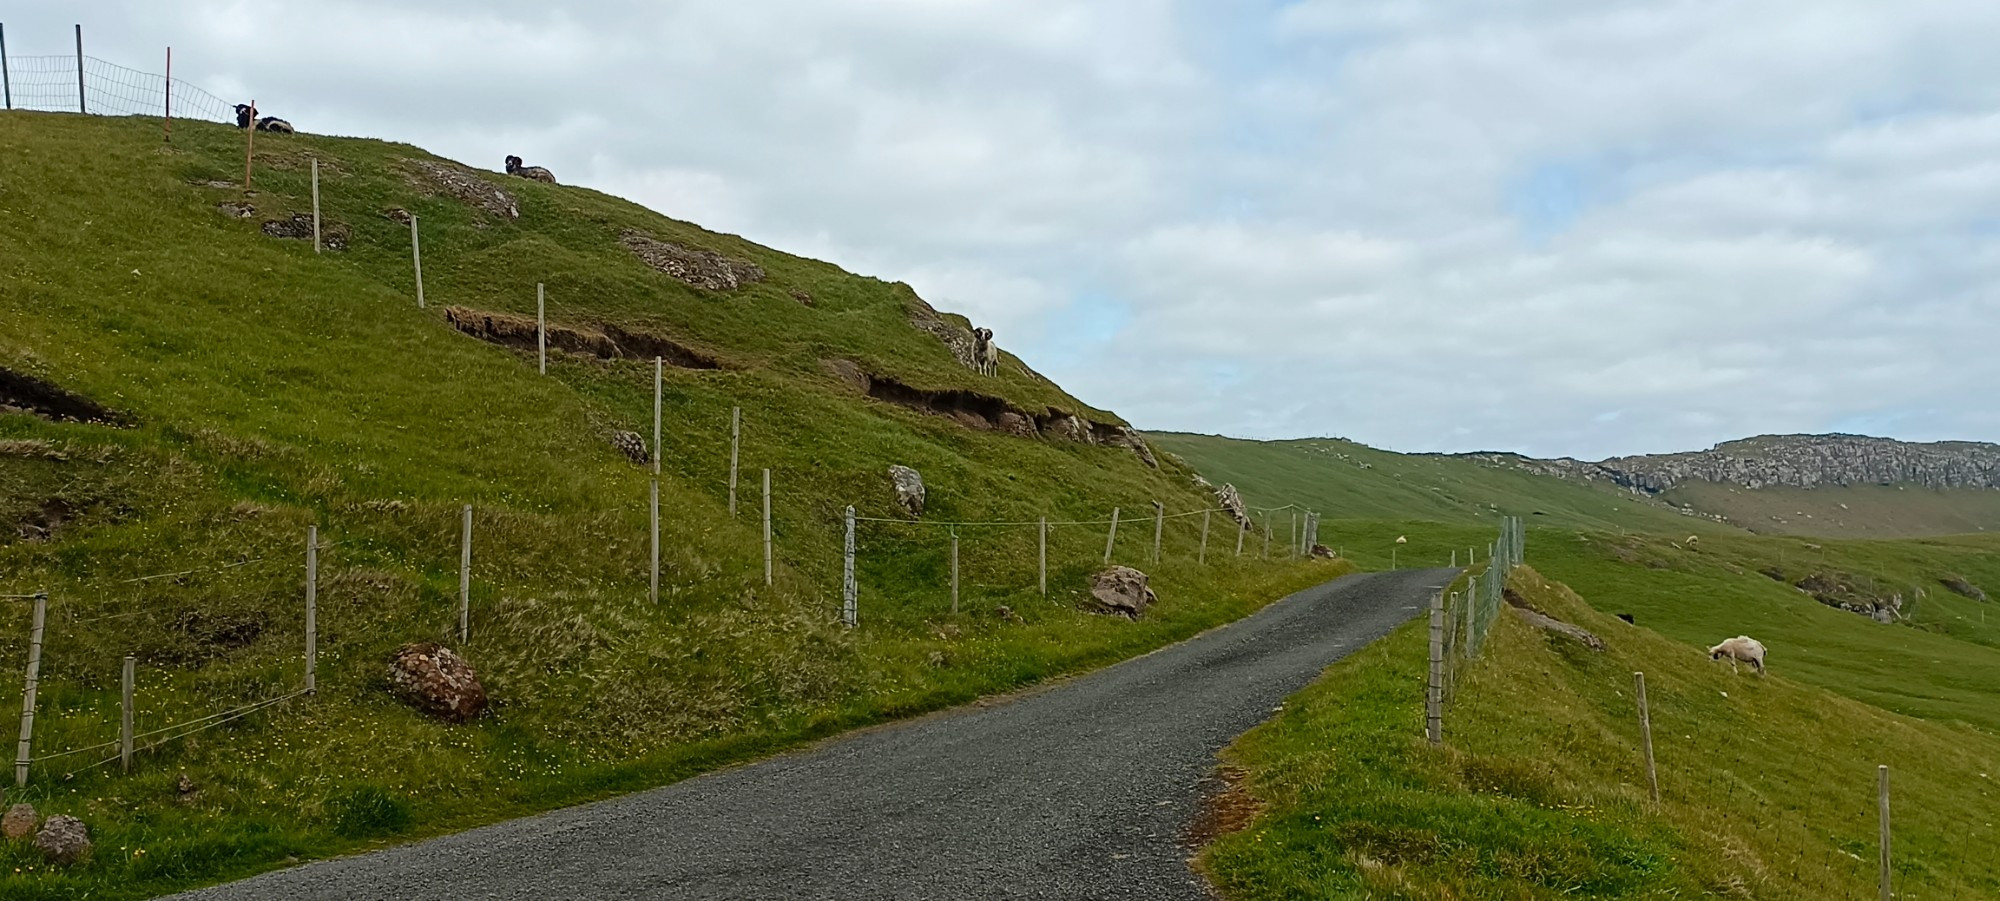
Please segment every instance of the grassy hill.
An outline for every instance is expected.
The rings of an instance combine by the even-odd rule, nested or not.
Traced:
[[[1178,515],[1213,505],[1180,464],[1122,447],[1119,418],[1076,400],[1008,355],[993,378],[974,374],[951,349],[965,320],[931,311],[907,288],[712,233],[600,193],[465,169],[405,145],[341,138],[258,135],[253,193],[242,190],[243,132],[182,122],[167,146],[152,121],[0,113],[0,595],[50,594],[34,751],[30,783],[7,798],[86,820],[99,849],[90,864],[51,873],[21,844],[0,845],[0,897],[136,897],[642,787],[863,723],[923,711],[1139,653],[1227,620],[1342,568],[1217,554],[1198,566],[1199,516],[1168,519],[1162,563],[1150,563],[1150,503]],[[495,706],[471,726],[443,726],[390,699],[383,682],[389,651],[416,639],[459,647],[484,678]],[[1154,574],[1159,610],[1134,624],[1077,609],[1106,540],[1102,524],[1058,525],[1050,533],[1050,598],[1036,591],[1036,519],[1089,523],[1125,509],[1115,556]],[[924,525],[863,522],[859,537],[860,629],[839,626],[841,512],[903,520],[884,471],[892,463],[919,468],[930,489]],[[609,439],[619,430],[650,433],[654,356],[665,356],[660,601],[648,601],[648,479]],[[231,719],[215,715],[296,691],[302,680],[305,530],[319,527],[318,691]],[[121,657],[138,658],[137,730],[151,734],[131,776],[104,761],[116,729]],[[2,679],[21,685],[31,602],[0,600]],[[561,345],[544,377],[520,337],[540,282]],[[457,640],[461,504],[475,508],[468,643]],[[318,159],[330,252],[284,234],[311,204],[310,160]],[[758,471],[772,470],[776,578],[764,584]],[[1014,523],[959,528],[964,591],[956,613],[949,598],[949,521]],[[729,421],[743,413],[741,505],[728,509]],[[668,267],[762,279],[701,289],[654,266],[665,241]],[[421,223],[426,309],[416,306],[407,213]]]
[[[1891,765],[1895,889],[1904,898],[1987,898],[1999,895],[2000,741],[1992,733],[1897,715],[1788,677],[1788,655],[1773,653],[1773,676],[1736,675],[1678,642],[1598,612],[1567,588],[1521,568],[1509,586],[1536,609],[1594,631],[1607,645],[1600,653],[1502,614],[1479,660],[1463,674],[1445,718],[1445,744],[1434,750],[1422,741],[1425,632],[1419,621],[1331,669],[1322,680],[1288,701],[1279,716],[1242,738],[1228,753],[1238,787],[1218,807],[1236,811],[1243,827],[1208,848],[1202,863],[1230,898],[1725,898],[1812,899],[1873,897],[1877,869],[1876,765]],[[1633,689],[1633,672],[1645,672],[1662,800],[1649,799]]]

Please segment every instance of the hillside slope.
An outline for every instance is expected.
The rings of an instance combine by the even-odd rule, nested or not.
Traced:
[[[1196,555],[1208,495],[1107,413],[1076,400],[1008,355],[991,377],[968,368],[968,323],[931,310],[908,289],[699,229],[593,191],[470,170],[407,146],[353,139],[257,135],[254,192],[241,190],[244,132],[186,122],[165,147],[153,121],[0,112],[0,596],[50,595],[30,783],[9,797],[85,818],[100,848],[91,864],[51,874],[22,844],[0,845],[0,895],[132,897],[649,785],[854,725],[938,707],[1159,647],[1340,571],[1342,565]],[[463,650],[493,696],[488,713],[469,726],[443,726],[390,698],[383,670],[392,648],[427,639]],[[1114,554],[1151,572],[1161,603],[1137,623],[1080,610],[1113,506],[1127,512]],[[616,432],[651,433],[654,357],[664,358],[660,603],[648,601],[648,472],[614,447]],[[136,657],[140,756],[130,777],[104,755],[117,730],[121,657]],[[319,527],[317,696],[293,697],[302,682],[307,526]],[[858,513],[859,629],[840,627],[842,509]],[[1,606],[0,657],[20,685],[32,603],[12,596]],[[885,468],[893,463],[922,471],[930,500],[921,524],[903,524]],[[473,507],[468,642],[459,642],[461,504]],[[330,251],[316,255],[293,215],[309,210],[315,157]],[[531,348],[537,283],[545,284],[553,352],[543,377]],[[767,586],[759,517],[762,469],[771,471],[774,570]],[[742,409],[742,478],[733,514],[727,478],[732,408]],[[1039,518],[1050,518],[1048,600],[1036,590]],[[419,222],[426,308],[416,306],[408,215]],[[1007,523],[958,527],[961,598],[952,598],[951,521]],[[1156,500],[1169,513],[1158,564],[1146,515]]]

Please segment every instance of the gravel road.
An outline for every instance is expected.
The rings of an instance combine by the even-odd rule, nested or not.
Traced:
[[[1328,665],[1416,615],[1452,570],[1408,570],[1350,576],[1292,595],[1243,620],[1143,657],[990,706],[973,706],[832,739],[804,750],[652,790],[355,857],[316,862],[176,897],[198,899],[686,898],[691,899],[1205,899],[1209,892],[1188,866],[1184,834],[1213,778],[1217,750],[1257,723]]]

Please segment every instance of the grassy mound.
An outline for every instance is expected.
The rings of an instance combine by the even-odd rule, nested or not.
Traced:
[[[1230,898],[1361,898],[1720,897],[1817,899],[1871,896],[1876,878],[1875,766],[1892,766],[1895,880],[1902,897],[1992,897],[2000,893],[2000,860],[1989,852],[2000,839],[2000,740],[1977,730],[1904,717],[1792,680],[1786,655],[1774,653],[1772,676],[1737,675],[1687,645],[1599,613],[1569,590],[1523,567],[1509,586],[1536,610],[1596,632],[1608,645],[1601,653],[1503,614],[1478,662],[1463,676],[1446,717],[1446,745],[1434,750],[1422,741],[1425,636],[1420,622],[1340,664],[1286,705],[1282,715],[1239,740],[1228,756],[1259,816],[1211,846],[1202,862]],[[1649,800],[1633,693],[1632,672],[1646,672],[1662,800]]]
[[[1178,462],[1143,460],[1114,415],[1079,402],[1008,355],[992,378],[961,365],[964,319],[931,311],[909,289],[702,230],[597,192],[470,170],[407,146],[355,139],[258,135],[254,194],[242,191],[243,132],[186,122],[163,147],[154,122],[14,112],[0,118],[0,488],[0,594],[50,593],[34,753],[30,784],[8,797],[86,820],[99,850],[90,864],[50,874],[23,845],[0,846],[0,895],[135,897],[642,787],[856,725],[951,704],[1141,652],[1251,611],[1343,567],[1233,557],[1218,518],[1207,566],[1196,563],[1200,517],[1168,519],[1161,564],[1151,564],[1151,502],[1175,515],[1213,505]],[[925,521],[1096,521],[1123,507],[1116,557],[1151,572],[1163,603],[1135,624],[1081,613],[1077,603],[1106,543],[1102,525],[1057,525],[1049,538],[1050,598],[1036,591],[1037,529],[1021,525],[960,527],[963,597],[952,612],[947,533],[941,526],[865,523],[859,536],[860,630],[839,627],[841,510],[895,520],[888,464],[916,466],[930,487]],[[441,640],[465,653],[495,699],[490,714],[470,726],[441,726],[391,699],[383,682],[389,651],[417,640]],[[651,432],[654,356],[665,357],[661,602],[648,601],[648,472],[610,442],[616,431]],[[319,527],[318,692],[174,738],[215,714],[295,691],[302,681],[305,530]],[[103,763],[116,730],[121,658],[138,658],[137,723],[145,749],[130,777]],[[509,324],[533,319],[536,283],[546,284],[549,321],[575,335],[541,373]],[[27,652],[29,602],[1,600],[0,658],[17,686]],[[469,643],[458,642],[459,515],[475,507]],[[310,161],[319,160],[324,217],[340,248],[316,255],[293,218],[311,209]],[[772,470],[776,578],[764,584],[758,473]],[[744,420],[739,508],[731,515],[727,481],[732,407]],[[426,309],[416,307],[407,214],[421,225]]]

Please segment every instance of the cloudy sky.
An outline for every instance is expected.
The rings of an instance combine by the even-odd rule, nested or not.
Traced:
[[[713,0],[709,2],[84,2],[12,7],[4,22],[11,55],[67,53],[79,20],[91,55],[156,72],[163,45],[174,45],[177,75],[229,99],[249,96],[307,130],[389,137],[493,169],[507,152],[677,217],[916,287],[929,301],[995,327],[1002,344],[1075,392],[1146,427],[1265,437],[1339,435],[1403,451],[1499,449],[1585,457],[1694,448],[1758,432],[1847,430],[1913,439],[2000,439],[2000,3],[1983,0],[1298,0],[1294,2],[1127,0]]]

